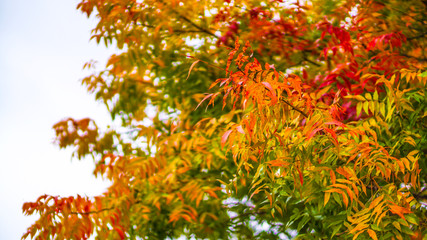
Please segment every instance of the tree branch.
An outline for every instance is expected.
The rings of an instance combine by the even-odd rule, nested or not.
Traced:
[[[287,101],[283,99],[282,100],[282,101],[292,108],[294,110],[300,113],[306,118],[310,117],[309,116],[301,110],[294,106],[290,103]]]
[[[205,30],[192,30],[176,29],[172,29],[172,32],[177,33],[207,33],[205,32],[209,30],[203,29]],[[155,28],[157,27],[152,25],[141,23],[141,27],[142,26],[149,28]],[[216,35],[215,37],[217,37]]]
[[[200,31],[212,36],[216,38],[220,38],[217,36],[213,33],[207,29],[204,28],[196,24],[188,18],[185,16],[181,14],[176,10],[174,8],[170,8],[172,12],[173,12],[178,15],[179,18],[181,18]],[[164,1],[162,0],[160,0],[158,1],[165,5],[166,5]]]
[[[406,54],[400,53],[400,55],[408,58],[416,59],[418,61],[423,62],[427,62],[427,58],[419,58],[412,56]]]
[[[423,37],[427,35],[427,32],[424,32],[419,35],[411,37],[408,37],[407,40],[411,40]]]
[[[109,207],[111,208],[107,208],[96,211],[80,212],[70,212],[70,214],[81,215],[87,215],[99,213],[105,211],[109,211],[114,209],[114,207]]]

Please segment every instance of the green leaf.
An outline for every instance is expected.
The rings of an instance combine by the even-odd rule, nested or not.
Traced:
[[[417,76],[421,77],[427,77],[427,71],[425,71],[423,72]]]
[[[302,219],[298,224],[297,231],[300,231],[307,223],[310,219],[310,216],[305,215]]]

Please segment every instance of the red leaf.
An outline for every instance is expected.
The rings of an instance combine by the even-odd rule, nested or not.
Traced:
[[[306,70],[304,68],[303,71],[303,78],[307,80],[308,78],[308,74]]]
[[[312,138],[317,132],[323,130],[323,128],[317,128],[315,129],[309,134],[307,138],[308,138],[308,140]]]
[[[330,133],[334,140],[335,140],[336,144],[338,144],[337,137],[336,133],[331,129],[327,128],[325,128],[326,131]]]
[[[122,230],[118,228],[114,228],[115,230],[119,235],[121,239],[125,239],[125,235]]]
[[[303,175],[300,169],[297,167],[298,173],[299,173],[299,177],[301,185],[303,185],[304,179],[303,180]]]

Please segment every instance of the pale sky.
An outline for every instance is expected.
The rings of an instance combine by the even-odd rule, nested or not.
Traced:
[[[89,41],[90,31],[95,23],[94,19],[90,20],[76,10],[77,0],[0,0],[0,240],[19,239],[26,229],[37,218],[23,216],[21,207],[24,202],[35,201],[38,196],[45,194],[66,196],[79,194],[90,196],[101,194],[108,184],[92,176],[93,164],[91,158],[85,161],[71,160],[71,149],[63,150],[52,144],[54,137],[53,124],[66,117],[82,118],[87,117],[95,119],[100,127],[105,126],[110,122],[110,117],[104,106],[95,102],[93,98],[86,91],[79,81],[89,73],[82,70],[83,64],[92,59],[100,61],[97,68],[101,69],[107,58],[114,51]]]

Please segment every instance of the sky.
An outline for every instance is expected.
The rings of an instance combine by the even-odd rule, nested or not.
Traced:
[[[71,158],[72,149],[61,150],[53,144],[54,134],[52,127],[55,123],[67,117],[80,118],[89,117],[95,120],[101,128],[110,123],[109,113],[101,103],[95,102],[94,97],[88,94],[79,81],[90,73],[82,70],[84,63],[92,59],[99,61],[97,65],[100,70],[107,59],[115,50],[96,45],[95,41],[89,41],[90,31],[96,24],[95,19],[88,19],[76,9],[78,0],[18,0],[8,1],[0,1],[0,240],[19,239],[29,226],[36,220],[38,216],[23,216],[21,207],[24,202],[35,201],[38,196],[45,194],[67,196],[79,194],[85,196],[101,195],[109,184],[93,177],[92,172],[94,167],[93,160],[87,159],[80,161]]]

